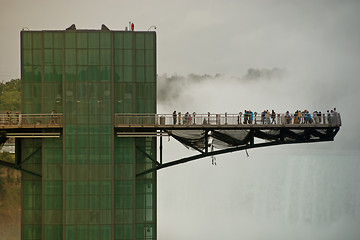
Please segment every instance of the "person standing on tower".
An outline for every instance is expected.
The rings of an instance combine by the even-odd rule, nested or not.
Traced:
[[[131,30],[134,31],[134,23],[132,23],[131,26]]]
[[[274,110],[272,110],[271,117],[272,120],[271,124],[276,124],[276,119],[275,121],[276,115],[276,114]]]
[[[176,125],[177,114],[175,110],[173,113],[173,124]]]
[[[51,123],[56,124],[55,115],[55,110],[52,110],[50,117],[50,120],[49,124],[53,124]]]

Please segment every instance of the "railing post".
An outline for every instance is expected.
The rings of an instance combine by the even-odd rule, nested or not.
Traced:
[[[162,130],[160,130],[160,164],[162,164],[163,156],[163,147],[162,134]]]
[[[205,130],[205,141],[204,139],[205,143],[205,153],[208,153],[208,130]]]

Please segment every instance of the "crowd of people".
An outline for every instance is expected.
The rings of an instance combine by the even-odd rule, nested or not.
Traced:
[[[288,110],[285,114],[278,114],[273,110],[270,112],[269,110],[265,110],[261,112],[259,117],[257,112],[253,112],[250,110],[245,110],[244,113],[240,112],[237,116],[237,124],[323,124],[337,124],[339,120],[338,115],[335,107],[333,110],[327,110],[327,114],[324,114],[320,111],[315,111],[311,113],[307,110],[296,110],[292,115]],[[195,118],[196,114],[195,112],[191,114],[187,111],[184,115],[183,113],[174,111],[172,115],[173,117],[173,125],[188,124],[196,124]],[[220,124],[220,115],[216,113],[215,118],[214,119],[209,112],[206,118],[204,115],[202,124],[211,124],[211,120],[213,119],[215,124]],[[228,124],[228,116],[226,112],[223,120],[224,124]]]
[[[2,119],[6,121],[3,121],[9,125],[18,124],[19,124],[19,121],[21,124],[21,114],[18,113],[20,112],[17,112],[14,114],[13,115],[11,111],[6,111],[6,119]]]
[[[265,109],[261,114],[260,123],[263,124],[278,124],[282,123],[289,124],[322,124],[320,123],[329,124],[334,124],[338,123],[338,114],[335,107],[333,110],[327,110],[327,114],[322,114],[321,111],[315,111],[311,114],[308,110],[296,110],[292,115],[288,110],[283,117],[279,114],[276,114],[274,110],[270,111]],[[256,112],[254,113],[250,110],[244,110],[244,119],[243,124],[252,124],[254,116],[256,119],[257,114]],[[240,111],[238,119],[239,124],[242,114]]]
[[[192,119],[196,119],[195,118],[196,113],[194,111],[193,115],[192,113],[193,117],[191,115],[189,112],[187,112],[183,115],[179,112],[174,111],[173,114],[173,123],[174,125],[179,124],[184,124],[184,125],[192,123]]]

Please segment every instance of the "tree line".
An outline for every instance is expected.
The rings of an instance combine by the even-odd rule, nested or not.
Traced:
[[[11,111],[13,112],[20,111],[21,107],[21,80],[19,79],[12,79],[12,80],[0,83],[0,111],[2,112]]]

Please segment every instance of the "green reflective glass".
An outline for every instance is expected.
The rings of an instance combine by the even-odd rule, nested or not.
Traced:
[[[140,84],[136,84],[136,98],[138,99],[145,98],[145,84],[139,83]]]
[[[78,76],[78,81],[80,81],[84,82],[88,80],[88,67],[86,66],[78,66],[77,69],[77,74],[78,72],[77,78]]]
[[[53,33],[51,32],[45,32],[44,35],[44,48],[53,48]]]
[[[90,163],[99,163],[100,155],[100,151],[98,147],[97,148],[98,144],[95,138],[92,136],[90,136],[90,152],[89,156],[90,154],[90,160],[89,158]],[[93,140],[95,139],[95,141]]]
[[[54,81],[57,82],[62,82],[63,75],[63,71],[61,70],[63,70],[62,66],[55,66],[54,69]]]
[[[76,226],[74,225],[66,225],[65,228],[65,233],[66,239],[76,239]]]
[[[81,148],[85,148],[89,146],[89,139],[88,135],[78,135],[78,137],[77,146]]]
[[[33,228],[33,239],[41,239],[42,230],[42,226],[40,225],[34,225]],[[35,222],[38,223],[42,223],[39,221]]]
[[[66,69],[66,81],[69,82],[75,82],[76,80],[76,67],[74,66],[67,66]],[[68,89],[72,92],[74,90],[71,86],[71,89]]]
[[[123,53],[124,61],[124,65],[133,65],[133,51],[131,50],[124,50],[124,55]]]
[[[77,192],[76,185],[76,181],[66,181],[66,194],[69,195],[75,195]]]
[[[32,82],[33,80],[32,67],[30,66],[27,66],[23,67],[23,81],[26,82]],[[24,83],[24,92],[27,91],[29,91],[30,87],[29,85],[25,85]]]
[[[111,182],[109,181],[102,181],[100,182],[101,194],[107,194],[107,195],[111,194]]]
[[[42,71],[41,66],[33,66],[33,81],[36,82],[41,82],[42,80]]]
[[[145,86],[145,96],[148,100],[148,102],[151,102],[155,101],[156,93],[156,84],[154,83],[147,83],[143,86]]]
[[[42,51],[40,50],[33,50],[33,65],[41,65],[42,63]]]
[[[60,181],[45,181],[44,192],[45,195],[61,195],[62,193],[62,182]]]
[[[58,196],[45,196],[45,209],[50,210],[48,209],[55,210],[61,210],[62,208],[62,195]]]
[[[77,48],[87,48],[88,45],[87,42],[88,44],[87,39],[87,35],[89,35],[85,32],[78,32],[76,38],[77,36]]]
[[[33,44],[33,49],[41,49],[42,47],[42,33],[40,32],[33,32],[33,40],[32,38]]]
[[[65,54],[65,64],[68,65],[75,65],[76,61],[76,50],[74,49],[66,49]]]
[[[89,227],[89,240],[98,240],[100,236],[100,227],[96,225],[92,225],[90,226]]]
[[[56,65],[62,65],[63,63],[63,50],[55,49],[54,52],[54,59],[53,63]]]
[[[77,84],[77,94],[78,98],[87,98],[88,96],[88,84],[86,83],[81,83]],[[79,110],[82,112],[86,106],[81,106],[83,107]],[[86,114],[87,110],[85,113],[82,114]]]
[[[76,137],[67,137],[66,142],[66,144],[68,147],[66,151],[65,158],[66,156],[66,163],[75,163],[77,158],[77,152],[75,146],[76,148]]]
[[[152,34],[145,34],[145,49],[155,49],[155,33],[150,33]]]
[[[144,65],[145,61],[144,62],[145,55],[145,51],[143,50],[136,50],[136,65]]]
[[[76,48],[76,36],[75,32],[65,32],[65,48]]]
[[[156,70],[155,33],[123,31],[67,30],[68,31],[41,32],[35,36],[31,33],[22,33],[22,68],[24,107],[24,113],[50,113],[53,108],[60,114],[64,105],[63,131],[59,139],[24,140],[23,159],[30,155],[43,143],[42,150],[30,157],[24,164],[24,168],[42,174],[42,180],[35,183],[31,175],[23,173],[23,197],[24,221],[32,225],[44,224],[44,231],[40,237],[54,239],[131,239],[135,236],[133,227],[136,227],[136,238],[153,238],[154,215],[156,206],[155,198],[156,192],[152,186],[154,174],[136,179],[139,184],[135,189],[134,174],[154,166],[148,155],[156,157],[156,142],[141,140],[136,142],[136,147],[144,148],[146,153],[136,150],[134,138],[117,138],[113,125],[114,113],[127,112],[156,112]],[[134,189],[141,191],[134,196]],[[49,120],[47,117],[43,123],[48,124]],[[137,220],[145,221],[138,225]],[[31,236],[35,233],[32,227]],[[149,178],[149,182],[142,180]]]
[[[111,67],[109,66],[102,66],[100,67],[101,75],[101,79],[100,79],[101,81],[110,82],[111,78]],[[109,97],[110,93],[110,91],[107,95],[105,92],[104,97]]]
[[[129,32],[125,32],[124,35],[124,48],[127,49],[131,49],[133,45],[132,42],[133,33]]]
[[[88,152],[88,148],[80,147],[78,149],[78,154],[77,159],[79,164],[86,164],[88,162],[89,156]],[[79,145],[81,145],[80,143]]]
[[[144,49],[145,45],[144,47],[144,39],[145,41],[144,33],[136,33],[136,49]]]
[[[96,209],[100,209],[100,196],[98,195],[90,195],[89,198],[89,209],[95,210]]]
[[[101,32],[100,35],[100,47],[103,48],[111,48],[111,33],[109,32]]]
[[[44,69],[44,78],[45,82],[53,82],[54,80],[54,70],[53,66],[45,66]]]
[[[77,64],[80,65],[87,65],[88,63],[88,50],[84,49],[78,49],[77,52]]]
[[[22,53],[23,65],[32,65],[32,50],[23,50]]]
[[[101,49],[100,54],[100,64],[103,65],[111,65],[111,50],[109,49]]]
[[[53,84],[45,84],[44,87],[44,97],[50,99],[50,98],[54,98],[54,95]]]
[[[89,193],[92,195],[100,194],[100,181],[89,181]]]
[[[148,82],[156,82],[156,76],[155,72],[154,67],[152,67],[146,66],[145,69],[145,81]]]
[[[133,235],[132,232],[132,225],[128,224],[126,224],[124,225],[125,239],[131,239]]]
[[[22,31],[21,33],[21,37],[22,45],[23,49],[31,49],[32,47],[32,33],[30,32]]]
[[[122,49],[118,49],[120,50],[115,50],[115,65],[123,65],[124,63],[124,50]]]
[[[138,67],[136,67],[136,82],[145,82],[145,68],[142,66]]]
[[[139,113],[146,113],[145,110],[145,100],[143,99],[137,99],[136,104],[136,112]]]
[[[90,49],[89,52],[89,65],[99,65],[99,50],[97,49]]]
[[[117,32],[115,33],[114,34],[115,48],[122,49],[124,46],[124,36],[122,35],[125,35],[121,32]]]
[[[124,69],[124,82],[132,82],[133,80],[133,71],[132,67],[128,66],[125,66]]]
[[[101,195],[100,202],[100,209],[111,209],[111,196],[109,195]]]
[[[95,82],[99,81],[99,67],[97,66],[90,66],[89,69],[89,81],[91,81]]]
[[[99,33],[95,32],[89,32],[88,35],[89,48],[99,48]]]
[[[156,61],[155,57],[154,52],[153,50],[145,50],[145,65],[148,66],[154,66]]]
[[[101,226],[100,227],[101,235],[101,239],[104,240],[110,240],[111,238],[111,226],[109,225],[103,225]]]
[[[62,49],[63,47],[64,38],[64,34],[60,32],[54,32],[53,36],[54,40],[54,48],[58,49]]]
[[[32,85],[33,89],[32,96],[37,99],[39,99],[41,97],[42,87],[41,89],[41,84],[34,84]],[[38,113],[40,113],[39,111]]]
[[[124,69],[124,68],[120,66],[116,66],[115,70],[114,77],[115,82],[123,82],[124,80],[124,75],[123,77]]]
[[[84,210],[88,209],[88,196],[77,196],[77,209]]]
[[[89,192],[89,185],[88,181],[78,181],[77,184],[77,194],[82,195],[87,195]]]

